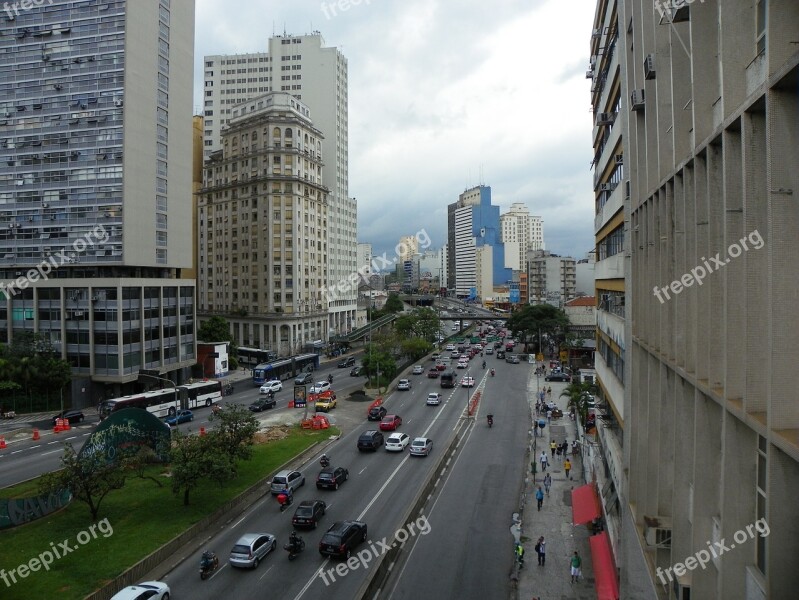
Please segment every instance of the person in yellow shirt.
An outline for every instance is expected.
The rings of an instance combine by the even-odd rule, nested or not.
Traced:
[[[570,479],[571,461],[567,458],[564,463],[564,467],[565,473],[567,478]]]

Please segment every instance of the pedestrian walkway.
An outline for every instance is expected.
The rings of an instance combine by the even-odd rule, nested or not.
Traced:
[[[571,490],[585,483],[581,480],[582,466],[581,459],[572,457],[570,450],[568,457],[572,464],[571,481],[566,478],[563,456],[553,458],[550,449],[550,442],[562,443],[566,439],[570,447],[573,440],[577,438],[576,424],[566,416],[548,423],[540,436],[534,438],[530,461],[535,460],[536,474],[530,473],[525,484],[526,504],[523,509],[521,537],[525,552],[524,567],[520,570],[515,599],[520,600],[594,600],[596,596],[589,544],[589,534],[586,526],[572,526]],[[545,496],[541,510],[537,510],[535,495],[539,486],[544,489],[543,479],[549,472],[552,482],[549,494]],[[571,560],[577,550],[582,561],[582,576],[576,584],[571,582]],[[544,566],[539,566],[535,549],[536,542],[542,535],[546,543],[546,557]],[[564,385],[553,385],[552,399],[566,415],[566,398],[558,398]],[[535,377],[527,391],[531,402],[531,414],[535,415]],[[542,472],[540,456],[543,449],[549,461],[546,472]]]

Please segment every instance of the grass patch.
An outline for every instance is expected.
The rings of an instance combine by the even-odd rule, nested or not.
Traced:
[[[312,445],[338,433],[334,428],[323,430],[304,430],[294,427],[285,438],[254,446],[254,456],[250,461],[239,463],[239,477],[221,486],[210,481],[203,482],[190,493],[190,506],[182,506],[183,494],[172,494],[167,465],[154,465],[146,472],[163,483],[161,488],[150,480],[134,478],[128,480],[124,488],[108,495],[101,506],[99,520],[107,519],[107,526],[95,526],[93,536],[90,514],[85,504],[73,502],[64,510],[28,524],[3,532],[0,547],[0,568],[7,572],[55,547],[61,553],[60,543],[67,541],[75,550],[54,561],[48,570],[39,570],[14,583],[9,579],[10,587],[0,578],[0,598],[7,600],[38,598],[80,599],[112,580],[134,564],[272,472],[278,467]],[[27,482],[1,491],[4,498],[33,496],[36,492],[36,482]]]

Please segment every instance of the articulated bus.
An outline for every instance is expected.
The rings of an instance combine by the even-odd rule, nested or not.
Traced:
[[[309,372],[319,368],[319,354],[305,354],[279,360],[260,364],[253,370],[253,382],[254,386],[262,386],[266,381],[275,380],[285,380],[293,378],[303,372]]]
[[[221,401],[222,397],[222,385],[220,381],[212,381],[208,380],[179,386],[180,405],[182,409],[193,409],[201,407],[208,407]]]
[[[239,347],[237,353],[239,364],[253,367],[260,364],[274,361],[278,358],[276,352],[269,350],[264,350],[246,347]]]
[[[159,418],[163,418],[174,415],[179,408],[180,402],[177,388],[167,388],[104,401],[99,404],[98,411],[102,421],[114,412],[127,408],[139,408],[144,409]]]

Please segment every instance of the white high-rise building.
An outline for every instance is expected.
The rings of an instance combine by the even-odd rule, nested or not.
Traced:
[[[363,279],[368,279],[372,272],[372,264],[373,248],[371,243],[357,243],[357,270],[364,275]]]
[[[319,31],[308,35],[294,36],[290,35],[274,36],[269,39],[267,52],[232,55],[206,56],[204,62],[204,148],[206,156],[221,148],[221,131],[230,119],[233,106],[270,91],[283,91],[291,94],[308,106],[313,116],[314,124],[324,135],[322,177],[330,191],[328,198],[328,266],[326,287],[337,291],[329,300],[329,333],[333,335],[346,332],[355,326],[356,286],[346,285],[350,274],[357,270],[357,207],[355,199],[348,196],[348,75],[347,60],[337,47],[324,47],[324,41]]]
[[[513,203],[508,212],[500,216],[501,238],[506,250],[505,259],[505,266],[517,271],[525,269],[525,259],[529,250],[544,250],[543,221],[540,216],[531,215],[526,205],[522,203]]]

